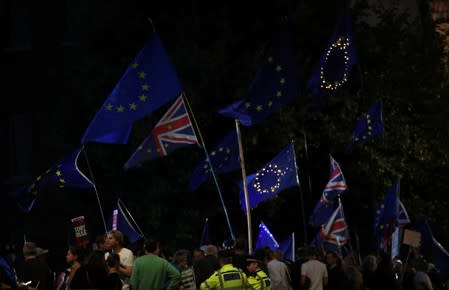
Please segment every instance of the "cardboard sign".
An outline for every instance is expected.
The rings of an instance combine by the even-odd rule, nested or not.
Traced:
[[[405,229],[404,234],[403,240],[403,244],[409,245],[409,246],[417,248],[420,246],[421,240],[421,233],[419,232],[414,231]]]

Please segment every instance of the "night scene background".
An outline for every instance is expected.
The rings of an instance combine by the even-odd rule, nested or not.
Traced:
[[[372,250],[373,228],[376,202],[382,198],[400,177],[400,196],[413,222],[426,218],[436,238],[447,248],[449,244],[448,192],[449,166],[449,82],[445,25],[449,9],[445,1],[351,1],[352,27],[357,59],[344,86],[324,99],[319,109],[312,109],[313,98],[306,84],[324,51],[335,26],[343,1],[220,1],[183,1],[174,3],[166,1],[24,1],[6,0],[1,3],[2,66],[1,93],[3,99],[1,130],[3,138],[0,205],[2,227],[1,242],[27,239],[50,251],[49,260],[54,265],[64,264],[67,244],[73,240],[72,218],[84,215],[91,240],[105,231],[94,189],[47,188],[39,193],[31,212],[23,213],[8,193],[29,184],[63,156],[81,146],[81,139],[87,127],[124,72],[155,29],[162,41],[189,101],[207,147],[211,148],[235,127],[234,120],[218,113],[220,109],[244,97],[282,18],[287,18],[300,96],[255,126],[241,128],[247,173],[254,173],[270,160],[290,141],[294,141],[300,186],[287,189],[252,210],[253,242],[256,237],[259,223],[263,221],[280,241],[295,231],[298,246],[310,241],[318,229],[308,225],[308,219],[329,178],[329,153],[339,162],[348,186],[342,197],[351,238],[358,238],[360,250],[364,255]],[[150,115],[135,122],[127,145],[88,143],[85,147],[105,218],[109,219],[118,199],[122,200],[146,236],[158,236],[169,249],[198,247],[205,218],[209,218],[210,234],[213,243],[220,244],[229,237],[224,213],[214,183],[209,180],[193,193],[187,188],[193,171],[204,158],[204,151],[196,145],[183,147],[163,158],[144,162],[141,167],[125,171],[123,165],[170,106],[170,101]],[[346,148],[358,119],[375,100],[382,100],[385,134],[347,152]],[[241,170],[217,176],[236,237],[247,239],[246,218],[240,206],[238,182],[242,179]],[[88,163],[81,157],[79,164],[82,171],[88,172]]]

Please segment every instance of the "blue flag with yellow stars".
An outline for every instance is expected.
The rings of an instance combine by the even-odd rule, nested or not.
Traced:
[[[342,13],[341,13],[333,33],[328,42],[328,44],[321,57],[319,62],[307,83],[307,89],[311,92],[313,96],[325,96],[336,91],[348,81],[350,72],[353,65],[357,63],[357,59],[355,47],[353,39],[350,14],[348,4],[345,2]]]
[[[393,185],[388,194],[384,196],[383,200],[378,203],[376,211],[375,224],[375,236],[378,249],[385,252],[387,251],[388,247],[391,243],[392,235],[394,231],[397,226],[398,215],[399,211],[399,202],[400,182],[398,179]]]
[[[255,173],[247,176],[247,182],[249,202],[250,208],[255,208],[259,203],[273,198],[283,190],[295,186],[299,186],[299,181],[298,181],[296,165],[296,158],[293,144],[291,142],[274,158],[261,169]],[[241,205],[244,212],[246,213],[246,205],[244,192],[241,188],[240,195]],[[243,182],[239,183],[242,187]]]
[[[238,101],[219,111],[223,115],[239,120],[244,126],[252,126],[262,121],[285,104],[290,102],[299,96],[299,88],[296,76],[295,63],[293,53],[290,46],[286,22],[284,23],[279,35],[272,44],[272,49],[266,54],[265,58],[249,88],[246,98]]]
[[[192,191],[197,190],[199,186],[209,179],[212,175],[212,169],[216,175],[229,172],[240,168],[239,148],[237,140],[237,135],[235,131],[233,131],[225,137],[212,151],[208,153],[210,162],[206,159],[199,164],[193,173],[190,182],[189,186]]]
[[[258,238],[256,242],[256,246],[255,249],[262,249],[266,247],[270,248],[270,249],[274,250],[279,248],[279,244],[278,243],[270,231],[262,221],[259,225],[259,231]]]
[[[25,212],[30,212],[35,202],[37,195],[47,190],[58,189],[62,189],[66,187],[72,188],[85,189],[92,188],[93,184],[85,174],[78,168],[78,159],[81,151],[77,149],[61,159],[54,165],[44,173],[36,178],[32,184],[23,187],[9,194],[16,199],[20,208]]]
[[[181,86],[175,71],[163,46],[161,41],[156,32],[153,32],[150,39],[128,67],[125,72],[88,127],[82,138],[82,144],[89,142],[94,142],[118,144],[126,144],[134,122],[148,115],[169,101],[177,97],[181,92]]]
[[[352,145],[359,144],[363,144],[369,140],[384,134],[384,128],[382,114],[382,104],[379,99],[372,104],[367,113],[364,113],[359,119],[356,127],[352,133],[351,143],[348,146],[346,150],[349,151],[352,149]]]

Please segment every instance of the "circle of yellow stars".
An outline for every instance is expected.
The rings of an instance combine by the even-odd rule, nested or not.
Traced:
[[[271,193],[275,192],[280,188],[281,182],[281,177],[285,175],[287,173],[288,167],[284,170],[280,168],[275,164],[269,164],[268,166],[263,168],[260,172],[256,173],[255,182],[254,180],[253,186],[256,191],[261,194],[267,193]],[[272,185],[268,188],[262,188],[261,180],[266,174],[270,174],[271,173],[275,175],[275,181],[273,185]]]
[[[342,86],[348,79],[349,69],[348,65],[349,61],[348,51],[350,44],[349,38],[339,37],[330,47],[327,51],[325,57],[324,63],[326,63],[333,50],[337,50],[343,51],[344,55],[343,54],[344,60],[344,66],[345,66],[343,75],[341,80],[337,80],[331,81],[326,80],[324,69],[324,65],[320,67],[320,78],[321,82],[320,87],[323,89],[331,90],[335,90]]]

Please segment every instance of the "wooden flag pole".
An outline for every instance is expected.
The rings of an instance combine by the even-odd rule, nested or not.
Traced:
[[[244,160],[243,147],[241,139],[241,134],[240,129],[239,122],[236,118],[235,121],[239,149],[240,163],[242,172],[243,186],[244,195],[245,199],[245,204],[247,221],[248,241],[248,252],[250,256],[252,253],[252,235],[251,224],[252,226],[251,219],[251,214],[249,202],[249,198],[247,186],[246,175],[245,163]]]

